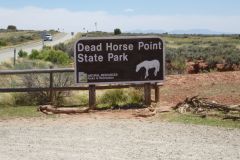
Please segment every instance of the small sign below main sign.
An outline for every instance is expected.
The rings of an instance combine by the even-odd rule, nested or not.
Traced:
[[[152,83],[161,82],[164,80],[165,64],[165,60],[164,45],[162,40],[158,37],[110,37],[108,38],[83,38],[77,41],[74,46],[75,54],[75,75],[77,84],[91,84],[112,83],[116,84],[131,83]]]

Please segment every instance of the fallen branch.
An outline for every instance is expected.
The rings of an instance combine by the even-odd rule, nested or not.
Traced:
[[[205,98],[200,98],[197,96],[193,96],[195,97],[187,98],[182,102],[177,104],[177,105],[172,108],[180,113],[192,112],[191,113],[200,115],[202,117],[210,116],[214,115],[214,117],[222,117],[223,119],[227,119],[240,120],[240,105],[227,105],[219,104],[215,102],[210,102]],[[212,114],[208,112],[212,112],[210,111],[220,111],[224,113],[224,115],[220,115],[216,113]],[[238,115],[231,115],[230,112],[234,112]]]

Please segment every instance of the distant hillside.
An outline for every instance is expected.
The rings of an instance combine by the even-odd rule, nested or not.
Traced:
[[[210,35],[219,34],[217,35],[222,34],[228,34],[224,32],[218,32],[206,29],[192,29],[190,30],[174,30],[168,33],[173,34],[206,34]]]
[[[136,30],[127,31],[125,32],[136,33],[145,33],[143,34],[152,33],[156,33],[163,34],[161,33],[177,34],[201,34],[212,35],[227,34],[231,34],[229,33],[223,32],[219,32],[206,29],[198,29],[182,30],[175,30],[169,31],[158,29],[160,30],[141,30],[140,29]]]
[[[30,41],[39,40],[41,39],[41,35],[42,31],[24,30],[19,30],[13,31],[4,29],[0,29],[0,48],[8,46],[12,46],[28,42]],[[52,33],[50,34],[54,34],[57,32],[52,30],[48,32]]]

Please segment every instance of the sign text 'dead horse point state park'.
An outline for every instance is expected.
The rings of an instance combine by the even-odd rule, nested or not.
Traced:
[[[147,83],[160,82],[164,79],[165,59],[163,42],[160,38],[156,37],[111,37],[107,38],[83,38],[76,42],[75,47],[75,70],[76,82],[79,84],[86,84],[109,83]]]

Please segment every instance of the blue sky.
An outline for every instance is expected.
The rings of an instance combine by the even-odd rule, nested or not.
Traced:
[[[38,29],[50,27],[54,28],[58,27],[76,31],[86,27],[90,30],[95,30],[93,24],[95,20],[98,24],[98,30],[110,31],[115,27],[122,27],[123,30],[166,30],[164,31],[191,29],[207,29],[215,31],[240,33],[240,23],[238,18],[240,17],[240,0],[0,0],[0,13],[11,13],[14,17],[12,16],[0,14],[1,20],[6,19],[0,22],[1,28],[8,23],[15,23],[23,27]],[[37,25],[25,24],[30,22],[23,20],[25,19],[31,20],[29,15],[27,13],[32,14],[40,20],[45,21],[40,17],[52,14],[49,16],[45,17],[48,24],[37,26],[38,22],[33,17],[32,21],[36,21]],[[71,24],[77,17],[81,18],[81,24]],[[20,23],[19,18],[25,23],[24,25]],[[52,15],[57,13],[56,18]],[[53,20],[56,24],[54,27]],[[146,23],[141,22],[146,20]],[[58,17],[62,15],[62,18]],[[72,18],[72,21],[68,20]]]
[[[0,0],[1,7],[16,8],[20,8],[28,6],[33,6],[37,7],[50,9],[57,8],[63,8],[74,11],[104,11],[108,12],[112,14],[121,14],[124,10],[129,9],[133,9],[135,13],[133,14],[159,14],[168,15],[183,14],[218,15],[233,15],[240,14],[240,0]]]

